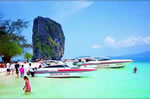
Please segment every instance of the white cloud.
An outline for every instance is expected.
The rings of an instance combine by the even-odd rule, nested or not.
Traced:
[[[89,6],[93,3],[92,1],[80,0],[78,1],[74,1],[75,5],[75,8],[79,10],[85,8]]]
[[[138,42],[142,39],[139,37],[129,37],[125,39],[117,42],[117,45],[120,47],[126,47],[135,46],[137,43]]]
[[[98,49],[102,47],[102,46],[96,44],[91,46],[93,47],[91,48]]]
[[[108,46],[112,46],[112,47],[116,45],[116,41],[110,36],[109,36],[104,39],[104,43]]]
[[[146,44],[150,45],[150,36],[143,38],[143,40]]]
[[[110,36],[109,36],[105,38],[104,41],[105,45],[109,47],[118,48],[122,48],[134,46],[141,44],[145,44],[150,45],[150,36],[144,37],[134,36],[136,37],[129,37],[122,40],[116,40]]]
[[[67,16],[69,16],[76,13],[85,8],[89,7],[93,2],[93,1],[82,0],[79,0],[75,1],[71,1],[67,2],[63,1],[64,2],[57,2],[54,6],[55,11],[56,9],[56,17],[59,18],[63,18]]]

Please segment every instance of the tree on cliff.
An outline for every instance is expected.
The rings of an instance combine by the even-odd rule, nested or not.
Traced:
[[[31,45],[27,43],[27,42],[24,36],[21,35],[22,30],[25,28],[27,28],[28,24],[28,22],[26,21],[24,21],[20,19],[19,19],[15,21],[7,20],[5,20],[0,23],[0,56],[2,56],[2,60],[5,62],[10,62],[11,58],[18,55],[22,54],[23,50],[23,48],[31,47]]]

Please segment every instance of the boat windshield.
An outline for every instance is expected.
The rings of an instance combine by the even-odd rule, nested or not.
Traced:
[[[103,56],[99,57],[94,57],[94,59],[99,61],[110,60],[108,57],[103,57],[105,56],[101,57]]]
[[[42,68],[66,68],[70,66],[64,65],[54,65],[52,66],[47,66]]]
[[[42,64],[44,67],[47,66],[45,63],[42,63]]]

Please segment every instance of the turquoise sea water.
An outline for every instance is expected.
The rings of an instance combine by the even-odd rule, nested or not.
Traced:
[[[103,68],[99,69],[98,71],[94,72],[87,77],[79,78],[47,78],[33,77],[35,78],[30,77],[30,83],[32,88],[32,92],[30,94],[26,95],[25,95],[23,90],[22,89],[24,85],[24,80],[21,78],[18,79],[13,76],[9,76],[5,77],[0,76],[0,98],[150,98],[150,62],[134,62],[123,68],[118,68],[114,69],[110,68],[109,69]],[[136,74],[133,73],[133,69],[135,66],[139,69],[138,70]]]

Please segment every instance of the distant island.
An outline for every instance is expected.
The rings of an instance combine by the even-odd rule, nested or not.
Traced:
[[[150,51],[145,51],[147,52],[144,52],[136,54],[127,55],[119,56],[110,56],[110,58],[115,59],[131,59],[135,61],[146,62],[150,62]]]

